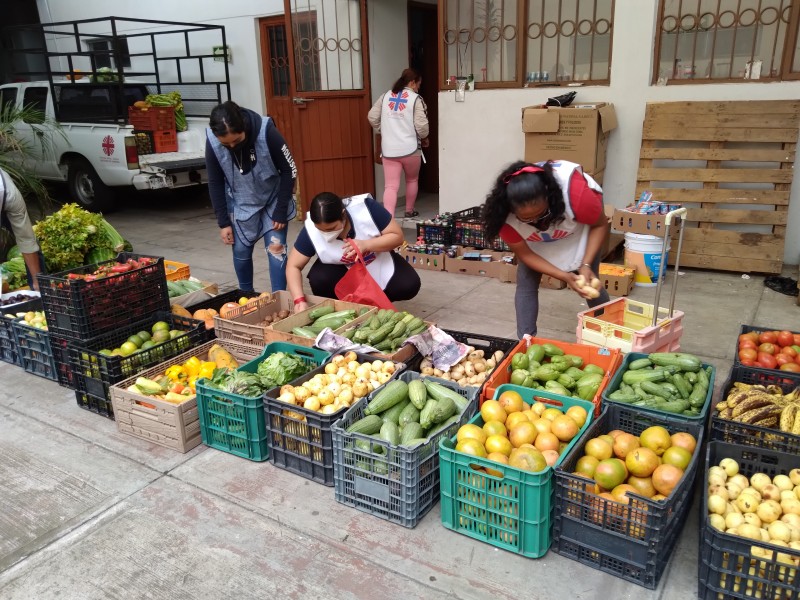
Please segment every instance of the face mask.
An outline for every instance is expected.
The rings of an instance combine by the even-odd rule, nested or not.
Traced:
[[[344,231],[344,227],[340,227],[342,228],[336,230],[325,232],[319,232],[323,238],[327,243],[331,243],[337,239],[339,235]]]

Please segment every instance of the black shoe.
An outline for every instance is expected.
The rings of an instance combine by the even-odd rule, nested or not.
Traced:
[[[419,215],[419,212],[415,210],[409,212],[405,212],[404,217],[406,218],[410,218],[415,217]]]
[[[765,278],[764,283],[765,286],[777,292],[790,296],[798,296],[798,282],[795,280],[788,277],[771,276]]]

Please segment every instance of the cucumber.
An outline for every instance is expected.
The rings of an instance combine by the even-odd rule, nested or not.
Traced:
[[[653,364],[649,358],[641,358],[632,361],[628,366],[628,370],[637,370],[652,366]]]
[[[363,327],[365,329],[369,329],[374,331],[380,328],[381,324],[381,321],[378,315],[374,315]]]
[[[655,382],[664,381],[666,377],[664,370],[659,370],[641,369],[643,370],[627,371],[623,375],[623,381],[631,385],[634,385],[643,381],[650,381]]]
[[[376,415],[368,415],[363,418],[356,421],[347,428],[347,432],[352,433],[359,433],[369,435],[379,432],[383,424],[383,419]]]
[[[404,427],[410,423],[419,423],[420,415],[420,410],[415,407],[417,406],[409,402],[400,414],[398,420],[398,424],[401,428]]]
[[[311,310],[308,315],[311,320],[314,321],[325,315],[330,314],[334,312],[334,308],[332,305],[330,305],[317,307]]]
[[[400,430],[397,424],[391,421],[384,421],[380,429],[379,436],[391,445],[398,445],[400,442]]]
[[[702,362],[698,357],[687,353],[672,352],[670,353],[650,353],[647,358],[654,364],[660,366],[679,366],[683,371],[696,372],[702,368]]]
[[[656,383],[652,381],[645,380],[640,383],[642,389],[646,392],[651,395],[658,396],[668,401],[671,397],[671,394],[661,386]]]
[[[406,324],[401,321],[397,323],[387,337],[391,339],[397,338],[403,335],[407,330]]]
[[[374,346],[376,349],[382,352],[391,352],[392,348],[391,340],[387,339],[379,343]]]

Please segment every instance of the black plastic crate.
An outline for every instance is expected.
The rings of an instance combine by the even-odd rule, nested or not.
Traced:
[[[84,344],[69,344],[70,360],[75,373],[99,379],[108,384],[113,384],[140,371],[188,350],[213,338],[213,331],[206,330],[203,322],[165,312],[156,312],[146,319],[130,325],[115,332],[96,337]],[[100,353],[101,349],[112,349],[122,344],[133,334],[143,330],[150,332],[153,324],[160,321],[168,322],[170,329],[180,330],[186,333],[147,349],[136,352],[128,356],[113,356]]]
[[[718,441],[747,446],[754,446],[789,453],[800,454],[800,436],[776,429],[719,418],[717,411],[712,406],[711,411],[710,441]],[[725,401],[735,382],[765,385],[778,385],[786,395],[800,386],[800,374],[783,371],[760,369],[735,365],[722,389],[718,402]]]
[[[49,330],[54,333],[84,342],[144,319],[155,311],[168,310],[170,305],[163,258],[121,252],[116,259],[51,275],[40,275],[38,279]],[[152,259],[153,263],[134,270],[90,281],[69,278],[75,274],[91,275],[99,266],[125,262],[129,259],[139,260],[143,258]]]
[[[762,333],[768,331],[776,331],[776,328],[752,326],[748,325],[742,325],[740,330],[739,335],[752,332]],[[734,351],[734,365],[738,367],[745,366],[742,365],[738,355],[738,350],[739,336],[736,337],[736,347]],[[773,371],[779,371],[779,369],[766,369],[759,366],[759,370],[775,372]],[[800,332],[791,332],[794,334],[800,333]]]
[[[299,406],[292,406],[277,400],[280,393],[280,386],[267,391],[264,395],[264,408],[270,460],[274,465],[311,480],[327,486],[334,486],[334,469],[332,424],[344,415],[347,409],[342,409],[332,414],[328,415]],[[325,373],[325,366],[330,360],[291,383],[295,387],[300,386],[318,374]],[[361,363],[374,362],[373,356],[356,353],[356,360]],[[405,367],[404,363],[395,363],[395,371],[390,381],[394,379],[404,371]],[[359,399],[359,404],[365,399]]]
[[[237,302],[242,297],[252,298],[258,296],[259,292],[245,291],[239,289],[236,289],[221,293],[208,299],[199,302],[185,307],[187,311],[193,314],[198,310],[212,308],[218,311],[221,306],[228,302]]]
[[[73,373],[73,369],[70,357],[70,350],[69,346],[76,343],[68,338],[50,333],[50,343],[56,370],[58,383],[62,386],[71,389],[76,389]]]
[[[452,245],[453,229],[453,224],[435,224],[417,223],[417,239],[422,238],[425,243],[430,244]]]
[[[800,587],[798,587],[800,551],[726,533],[711,526],[708,516],[708,495],[707,476],[703,477],[703,501],[700,506],[700,544],[698,576],[698,597],[702,600],[764,598],[786,600],[800,600]],[[724,458],[732,458],[739,463],[739,472],[749,477],[758,472],[765,473],[771,477],[781,473],[788,474],[791,469],[800,467],[800,459],[796,454],[786,453],[750,446],[743,446],[712,441],[707,446],[706,453],[705,472]],[[758,548],[758,556],[753,552]]]
[[[552,549],[559,554],[650,589],[655,589],[668,563],[692,502],[694,480],[701,460],[700,451],[703,440],[703,425],[699,423],[679,422],[662,415],[646,414],[623,406],[609,405],[590,427],[555,471],[555,502]],[[588,479],[574,474],[576,463],[583,455],[585,443],[590,439],[616,429],[637,435],[652,425],[664,426],[671,434],[682,430],[691,434],[697,439],[697,449],[683,477],[670,496],[664,501],[656,501],[634,494],[628,506],[607,500],[587,491]]]
[[[76,390],[76,400],[79,407],[85,410],[104,416],[113,420],[114,417],[112,401],[104,397],[96,396],[82,391]]]
[[[13,325],[15,318],[8,318],[4,316],[0,316],[0,360],[19,366],[22,366],[21,358],[17,349],[17,344],[14,332]],[[0,314],[4,315],[9,314],[15,315],[17,313],[26,312],[30,310],[42,310],[42,304],[39,298],[34,299],[0,308]]]
[[[13,326],[19,356],[24,370],[29,373],[58,382],[57,368],[54,361],[50,338],[47,330],[41,330],[26,324],[23,320],[18,319],[13,322]]]

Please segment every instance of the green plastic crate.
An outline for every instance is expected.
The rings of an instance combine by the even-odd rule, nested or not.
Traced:
[[[265,422],[263,395],[255,397],[248,397],[219,390],[208,386],[204,378],[196,383],[197,399],[201,436],[204,444],[223,451],[255,461],[264,461],[268,459],[268,438]],[[256,372],[259,364],[271,355],[278,352],[285,352],[299,356],[309,367],[314,368],[324,363],[331,356],[328,352],[284,342],[275,342],[267,345],[261,355],[236,370],[252,373]]]
[[[553,468],[549,467],[539,472],[529,472],[463,453],[455,450],[456,441],[454,437],[440,441],[440,481],[442,522],[445,527],[494,546],[531,558],[538,558],[547,553],[551,543],[551,520],[553,505]],[[572,406],[582,406],[587,412],[587,420],[559,457],[558,465],[593,421],[594,406],[591,402],[505,383],[497,388],[494,398],[508,390],[517,391],[529,405],[538,401],[565,411]],[[500,478],[477,469],[486,467],[502,473]],[[478,413],[470,422],[482,427],[484,422]]]
[[[714,391],[716,368],[709,364],[702,362],[702,369],[712,368],[709,378],[709,385],[705,401],[698,415],[694,416],[673,413],[648,407],[641,406],[631,403],[625,403],[609,399],[610,394],[618,390],[621,386],[623,375],[628,369],[628,365],[635,360],[648,357],[647,353],[630,352],[626,355],[619,368],[613,376],[602,394],[603,405],[614,404],[620,406],[626,406],[632,410],[663,416],[675,421],[693,423],[705,423]]]

